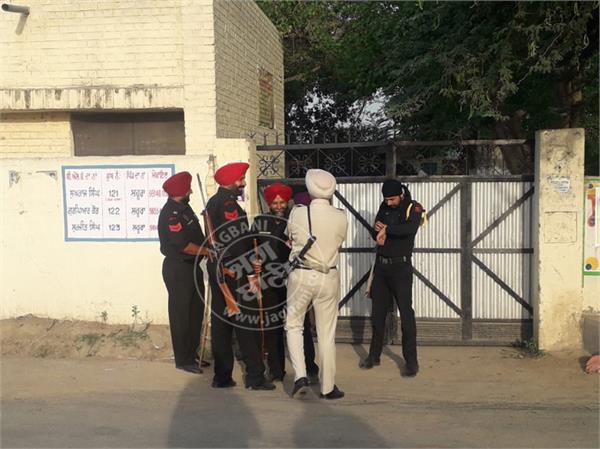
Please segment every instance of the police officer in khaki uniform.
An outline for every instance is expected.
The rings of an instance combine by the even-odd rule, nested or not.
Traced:
[[[309,206],[298,206],[291,211],[288,223],[288,235],[292,244],[290,259],[292,263],[305,246],[311,235],[316,239],[299,264],[290,274],[287,287],[287,313],[286,326],[288,350],[295,372],[295,382],[292,397],[300,399],[304,397],[309,389],[303,347],[303,334],[305,314],[310,306],[314,307],[318,344],[318,364],[320,368],[321,399],[338,399],[345,395],[335,384],[335,335],[338,311],[340,275],[337,267],[339,260],[339,249],[346,238],[347,220],[345,212],[332,206],[330,201],[336,188],[335,178],[328,172],[318,169],[311,169],[306,174],[305,183],[312,200]]]

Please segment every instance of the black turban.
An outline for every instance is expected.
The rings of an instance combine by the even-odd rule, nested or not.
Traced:
[[[384,198],[403,195],[404,191],[404,185],[399,181],[395,179],[389,179],[384,182],[382,188],[382,193]]]

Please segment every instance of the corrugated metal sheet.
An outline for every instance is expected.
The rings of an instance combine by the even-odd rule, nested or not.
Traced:
[[[341,282],[341,298],[345,297],[347,293],[362,277],[366,272],[370,270],[372,262],[374,261],[374,254],[364,253],[345,253],[340,255],[340,262],[339,266]],[[361,288],[340,311],[340,316],[370,316],[371,312],[371,300],[365,296],[364,292],[366,287],[366,283]]]
[[[457,193],[441,208],[435,214],[427,225],[420,229],[414,245],[419,248],[460,248],[460,193]],[[460,256],[456,254],[438,254],[416,253],[414,257],[414,264],[416,268],[457,305],[460,305]],[[338,190],[367,222],[372,224],[381,202],[381,183],[338,184]],[[413,289],[413,297],[417,316],[432,318],[456,318],[456,314],[434,293],[425,284],[415,278]],[[346,253],[341,255],[340,265],[341,283],[341,296],[344,297],[347,293],[370,268],[374,255],[366,253]],[[413,184],[409,186],[414,199],[420,202],[428,210],[436,204],[458,184],[455,182],[425,182]],[[345,248],[367,248],[375,245],[366,228],[348,211],[349,228]],[[364,287],[340,310],[341,316],[369,316],[371,307],[370,300],[364,296]],[[334,199],[334,206],[344,208],[338,200]]]
[[[449,254],[416,254],[413,261],[414,267],[429,280],[457,306],[460,308],[461,279],[460,274],[460,254]],[[413,287],[413,300],[415,311],[417,317],[436,318],[458,318],[458,315],[429,288],[419,279],[415,275]]]
[[[486,228],[529,190],[532,186],[531,182],[481,182],[472,184],[472,229],[473,239],[477,238]],[[531,197],[509,215],[489,234],[475,247],[479,248],[531,248]]]
[[[473,303],[472,308],[473,318],[486,319],[526,319],[531,318],[531,314],[506,291],[502,288],[478,266],[473,265]],[[479,254],[475,255],[518,295],[530,304],[531,298],[531,290],[530,279],[532,254]]]
[[[482,182],[473,184],[472,193],[472,208],[473,214],[472,223],[473,239],[477,238],[490,224],[500,216],[532,187],[531,182]],[[479,267],[474,264],[473,269],[473,318],[492,319],[514,319],[531,318],[530,313],[505,290]],[[478,248],[518,249],[531,247],[531,212],[532,202],[530,198],[509,215],[475,247]],[[481,261],[526,302],[531,304],[531,288],[530,281],[532,254],[475,254]]]
[[[474,239],[532,187],[532,182],[473,182],[472,187],[472,235]],[[480,268],[474,264],[472,281],[473,297],[473,318],[488,319],[515,319],[530,318],[530,313]],[[442,253],[418,253],[414,254],[414,266],[421,273],[455,304],[460,307],[461,283],[460,254]],[[460,192],[458,192],[435,213],[427,226],[420,229],[416,239],[416,248],[460,248]],[[493,248],[518,249],[531,247],[531,197],[526,202],[506,217],[504,221],[478,244],[476,248]],[[532,254],[475,254],[478,258],[516,293],[529,304],[531,300],[530,274]],[[372,224],[381,202],[381,183],[350,183],[338,185],[338,190],[368,223]],[[456,313],[447,305],[425,284],[415,277],[413,288],[414,307],[418,317],[435,318],[457,318]],[[343,253],[340,258],[341,292],[343,298],[370,268],[374,257],[372,253]],[[424,182],[414,182],[409,186],[414,198],[429,210],[456,186],[456,182]],[[364,248],[373,247],[373,240],[362,224],[348,210],[349,228],[345,248]],[[370,299],[364,297],[364,285],[341,310],[341,316],[369,316],[371,307]],[[334,206],[344,208],[338,200],[334,199]]]

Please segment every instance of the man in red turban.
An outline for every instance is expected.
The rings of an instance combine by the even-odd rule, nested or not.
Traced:
[[[185,371],[198,374],[202,371],[195,361],[200,338],[204,308],[204,285],[202,272],[198,264],[202,256],[209,254],[203,245],[205,238],[197,217],[189,204],[192,175],[188,172],[179,172],[165,181],[163,187],[169,198],[161,210],[158,222],[158,230],[161,252],[165,257],[162,268],[162,274],[168,293],[168,310],[172,343],[176,367]],[[201,365],[208,366],[208,364],[201,361]]]
[[[233,332],[235,332],[245,364],[245,387],[251,390],[272,390],[276,387],[265,378],[265,369],[262,357],[258,333],[251,327],[256,321],[258,308],[256,294],[260,287],[252,263],[254,259],[253,246],[253,238],[245,212],[236,200],[246,185],[245,174],[249,167],[248,163],[236,162],[224,165],[216,171],[214,178],[220,186],[217,192],[209,200],[206,207],[207,221],[213,230],[211,239],[217,251],[217,257],[208,265],[210,285],[212,294],[211,335],[212,352],[214,359],[214,376],[212,384],[213,388],[230,388],[236,385],[232,377],[234,365],[234,355],[232,345]],[[226,302],[227,297],[219,286],[225,282],[238,306],[239,313],[231,314]],[[247,299],[245,295],[248,289],[254,294],[254,299]]]
[[[293,191],[291,187],[280,183],[274,183],[264,189],[263,193],[269,208],[269,213],[260,215],[255,218],[253,225],[253,231],[257,234],[261,247],[268,248],[264,255],[271,255],[270,259],[263,260],[263,299],[266,319],[265,334],[265,344],[268,355],[267,361],[269,366],[270,380],[283,381],[285,374],[285,346],[283,325],[285,321],[287,289],[285,285],[284,269],[287,265],[290,252],[290,248],[286,231],[289,201],[292,197]],[[304,348],[306,369],[311,382],[318,382],[319,367],[315,362],[315,352],[309,315],[307,313],[304,325]]]
[[[235,185],[239,188],[245,187],[245,174],[249,167],[249,163],[239,162],[232,162],[234,163],[229,163],[221,167],[216,171],[214,176],[215,180],[220,186],[227,187]]]
[[[272,214],[278,217],[283,217],[288,207],[288,203],[293,194],[292,188],[286,185],[279,183],[275,183],[264,189],[264,195],[267,203]]]

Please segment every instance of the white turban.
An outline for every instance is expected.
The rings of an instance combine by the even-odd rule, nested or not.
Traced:
[[[306,174],[305,181],[308,192],[312,198],[319,199],[330,199],[333,195],[336,189],[336,181],[334,176],[330,173],[324,170],[318,169],[309,169]]]

